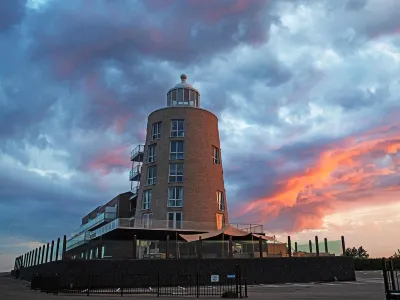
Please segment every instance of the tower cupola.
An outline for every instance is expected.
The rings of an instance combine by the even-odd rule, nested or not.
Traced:
[[[187,75],[183,74],[180,77],[181,81],[168,91],[167,96],[167,107],[174,106],[185,106],[200,107],[200,95],[198,91],[194,88],[193,88],[191,84],[187,83]]]

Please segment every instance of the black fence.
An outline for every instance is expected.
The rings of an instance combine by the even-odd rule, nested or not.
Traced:
[[[400,300],[400,269],[395,269],[392,260],[389,260],[383,259],[383,273],[385,289],[386,299],[389,300]]]
[[[134,274],[128,273],[118,270],[108,273],[99,273],[91,272],[86,275],[82,274],[76,274],[71,276],[70,274],[37,274],[32,277],[31,284],[31,289],[49,293],[60,294],[78,294],[82,295],[103,294],[115,294],[123,296],[125,294],[151,294],[158,297],[163,296],[188,296],[205,297],[214,296],[232,298],[240,298],[247,297],[247,283],[246,278],[241,274],[241,269],[238,265],[233,273],[227,274],[222,274],[202,273],[199,271],[194,274],[184,274],[164,275],[160,272],[153,274]]]

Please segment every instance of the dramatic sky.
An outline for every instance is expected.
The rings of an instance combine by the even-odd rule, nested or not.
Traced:
[[[336,240],[345,235],[348,246],[364,246],[372,256],[392,255],[399,247],[398,230],[400,223],[400,33],[399,0],[137,0],[1,0],[0,8],[0,270],[9,269],[16,255],[71,231],[79,225],[81,216],[128,188],[129,151],[144,140],[147,115],[153,110],[165,106],[167,90],[178,82],[180,73],[188,74],[188,81],[201,91],[201,107],[213,111],[219,119],[226,188],[232,222],[263,223],[266,231],[283,237],[289,233],[299,240],[307,240],[316,235]]]

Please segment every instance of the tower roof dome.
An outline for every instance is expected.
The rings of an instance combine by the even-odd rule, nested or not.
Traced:
[[[188,77],[187,76],[186,74],[183,74],[180,76],[181,82],[177,83],[174,87],[170,89],[170,91],[176,89],[182,88],[187,89],[191,89],[196,91],[197,92],[198,92],[191,84],[186,81]]]

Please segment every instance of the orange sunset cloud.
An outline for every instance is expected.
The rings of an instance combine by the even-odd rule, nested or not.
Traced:
[[[306,166],[302,172],[287,177],[276,182],[276,185],[280,187],[275,193],[254,201],[242,210],[240,215],[255,214],[259,222],[264,223],[277,218],[282,214],[287,215],[289,209],[295,216],[289,230],[297,231],[321,227],[325,216],[344,209],[354,204],[361,205],[369,203],[373,205],[385,200],[386,195],[400,191],[399,180],[396,176],[400,161],[399,151],[400,147],[400,132],[398,126],[390,127],[386,127],[360,135],[344,139],[340,143],[330,145],[328,149],[319,153],[318,157],[312,165]]]

